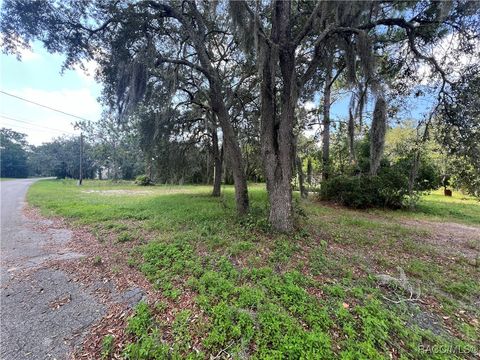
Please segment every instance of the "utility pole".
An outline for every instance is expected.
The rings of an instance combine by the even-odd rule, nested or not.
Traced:
[[[83,138],[83,133],[81,133],[80,136],[80,152],[79,175],[79,180],[78,185],[80,186],[82,185],[83,177]]]

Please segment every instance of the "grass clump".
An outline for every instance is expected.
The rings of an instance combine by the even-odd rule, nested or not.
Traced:
[[[94,257],[93,261],[93,265],[98,266],[102,264],[102,257],[98,255]]]
[[[117,238],[117,241],[121,243],[132,241],[134,239],[132,235],[128,232],[123,232],[119,234]]]
[[[103,338],[102,343],[101,359],[103,360],[110,359],[113,353],[114,347],[114,339],[113,335],[108,335]]]

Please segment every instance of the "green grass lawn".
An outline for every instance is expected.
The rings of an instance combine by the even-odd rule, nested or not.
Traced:
[[[224,186],[222,198],[211,198],[209,186],[162,186],[140,187],[125,183],[116,184],[106,181],[86,181],[81,188],[72,181],[39,181],[30,188],[27,200],[47,215],[64,216],[73,226],[88,227],[107,253],[117,253],[115,268],[128,267],[138,270],[153,284],[162,300],[139,304],[127,324],[128,343],[119,349],[111,335],[104,338],[103,354],[117,353],[128,359],[201,358],[219,357],[273,359],[288,358],[303,359],[452,359],[475,358],[472,349],[479,346],[478,302],[480,295],[478,258],[473,261],[460,255],[452,257],[425,240],[432,235],[428,229],[412,228],[397,222],[398,216],[412,216],[435,220],[480,222],[479,205],[473,200],[447,199],[435,193],[424,198],[415,212],[354,211],[309,200],[295,203],[298,231],[289,235],[271,233],[268,227],[266,193],[263,185],[250,185],[251,214],[240,220],[236,218],[232,186]],[[421,288],[420,301],[408,301],[409,292],[392,284],[381,286],[375,276],[381,274],[397,275],[400,266],[416,289]],[[437,351],[440,347],[457,349],[456,353]],[[92,255],[92,265],[102,254]]]
[[[452,197],[444,196],[443,189],[432,192],[428,195],[422,197],[418,205],[416,210],[407,212],[403,211],[404,214],[412,217],[438,221],[450,221],[476,225],[480,225],[480,202],[479,200],[454,190]]]

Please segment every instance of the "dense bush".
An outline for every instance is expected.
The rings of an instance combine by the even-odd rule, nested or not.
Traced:
[[[135,180],[135,184],[142,186],[154,185],[150,178],[149,176],[145,175],[138,175]]]
[[[367,176],[370,167],[369,160],[369,141],[367,137],[357,145],[358,162],[355,168],[347,169],[339,176],[333,177],[321,183],[320,194],[321,199],[334,201],[349,207],[358,208],[380,207],[387,208],[396,208],[414,206],[419,199],[419,193],[439,188],[440,184],[440,171],[437,164],[424,154],[420,154],[418,159],[416,176],[410,190],[409,176],[415,164],[415,153],[401,147],[393,152],[396,156],[384,157],[381,162],[378,176]]]
[[[0,144],[1,148],[0,155],[0,176],[8,178],[22,178],[28,176],[28,172],[27,157],[28,157],[27,148],[26,135],[6,128],[0,128]]]
[[[404,175],[398,173],[398,172],[385,169],[377,176],[341,176],[330,179],[322,183],[320,191],[320,198],[324,200],[330,200],[338,202],[346,206],[357,208],[382,207],[391,208],[398,208],[402,207],[408,194],[408,178]]]
[[[457,156],[452,156],[449,160],[449,170],[451,175],[451,179],[450,183],[457,189],[460,189],[464,192],[470,195],[475,197],[480,201],[480,160],[478,160],[479,167],[472,165],[470,160]]]
[[[421,191],[427,191],[439,188],[441,185],[441,176],[440,172],[438,168],[432,161],[427,158],[421,157],[418,165],[418,169],[416,179],[414,186],[414,190]],[[413,157],[406,157],[397,161],[397,162],[390,166],[390,169],[384,169],[389,171],[401,174],[406,174],[407,177],[413,166]]]

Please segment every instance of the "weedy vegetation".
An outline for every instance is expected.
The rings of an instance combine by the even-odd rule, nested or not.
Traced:
[[[480,297],[479,269],[468,257],[468,251],[476,251],[474,238],[467,248],[453,255],[432,241],[433,229],[404,223],[413,217],[433,221],[463,222],[474,225],[480,222],[479,202],[457,195],[450,199],[436,193],[423,197],[415,211],[353,210],[320,202],[313,198],[298,203],[297,230],[289,235],[273,233],[267,226],[266,192],[263,185],[250,185],[252,215],[236,219],[233,188],[224,187],[221,199],[210,197],[210,186],[151,186],[147,188],[104,181],[85,181],[84,187],[77,187],[73,181],[41,181],[31,187],[27,199],[46,214],[66,217],[73,226],[88,226],[100,234],[113,234],[116,241],[100,243],[112,252],[125,241],[132,246],[125,262],[142,273],[165,300],[155,303],[145,301],[137,305],[126,326],[130,341],[119,349],[111,336],[103,340],[102,359],[117,354],[125,359],[206,358],[246,358],[263,359],[286,358],[325,359],[452,359],[475,358],[474,349],[478,348],[480,330],[478,301]],[[406,288],[393,283],[379,282],[379,274],[397,278],[400,267],[409,283],[421,290],[420,296],[412,298]],[[434,352],[437,348],[466,350],[461,352]],[[167,311],[174,316],[170,320],[163,316]]]

